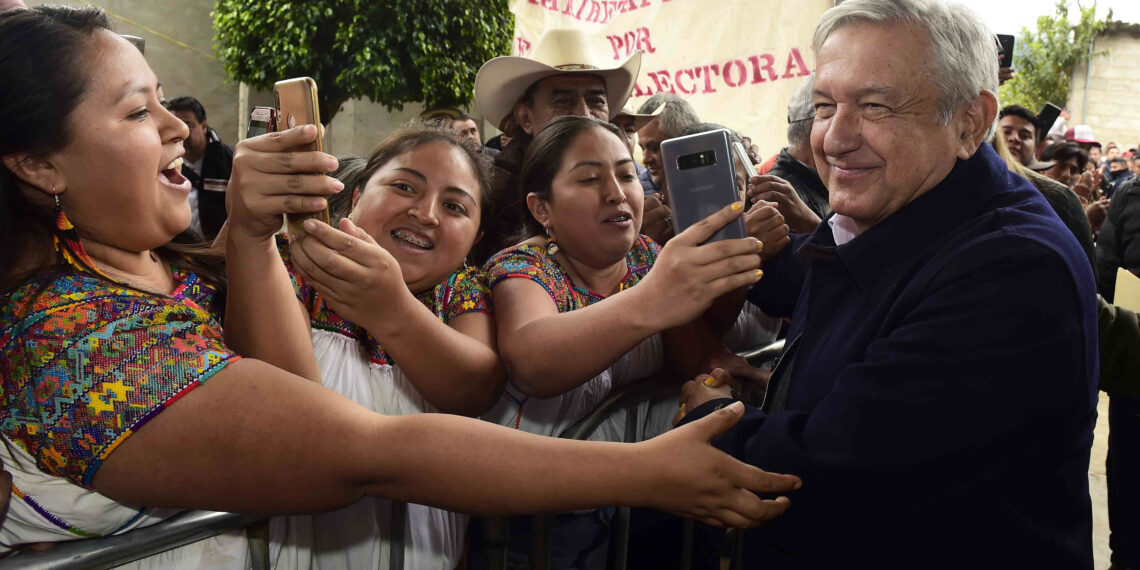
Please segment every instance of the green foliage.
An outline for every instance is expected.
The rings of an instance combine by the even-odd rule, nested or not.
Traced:
[[[328,123],[345,100],[364,96],[391,109],[402,109],[405,103],[422,102],[429,106],[465,106],[471,100],[475,75],[482,64],[493,57],[509,54],[514,22],[505,0],[323,0],[303,1],[273,0],[216,0],[214,12],[215,48],[231,78],[268,90],[279,79],[310,75],[318,84],[322,121]]]
[[[1002,105],[1017,104],[1036,110],[1049,101],[1063,107],[1067,103],[1070,91],[1070,80],[1074,69],[1088,60],[1091,40],[1105,28],[1106,21],[1097,21],[1095,16],[1096,4],[1086,9],[1079,4],[1080,20],[1077,25],[1070,24],[1068,0],[1057,0],[1054,15],[1039,16],[1035,33],[1023,28],[1015,46],[1013,65],[1017,75],[1000,87],[1000,98]],[[1093,56],[1100,55],[1104,52],[1096,52]]]

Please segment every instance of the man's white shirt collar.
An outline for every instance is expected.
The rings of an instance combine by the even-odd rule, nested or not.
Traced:
[[[837,213],[827,220],[833,235],[834,241],[837,246],[844,245],[859,235],[859,231],[856,226],[855,221],[851,218]]]

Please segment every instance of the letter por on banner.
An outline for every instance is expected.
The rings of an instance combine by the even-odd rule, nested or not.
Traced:
[[[608,35],[606,36],[613,50],[613,60],[619,60],[624,59],[639,49],[646,54],[651,54],[657,51],[653,45],[650,38],[650,30],[643,26],[620,35]]]

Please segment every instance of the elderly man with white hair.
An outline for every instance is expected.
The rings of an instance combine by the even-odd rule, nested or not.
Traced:
[[[803,477],[786,516],[745,536],[745,568],[1092,568],[1091,513],[1087,474],[1094,421],[1098,367],[1095,287],[1086,256],[1037,190],[1011,172],[985,140],[997,112],[998,69],[994,36],[969,9],[937,0],[848,0],[824,14],[813,38],[817,61],[811,148],[833,212],[811,235],[800,236],[765,265],[765,276],[749,295],[768,314],[793,318],[787,348],[773,375],[762,410],[753,410],[715,444],[755,465]],[[725,376],[718,371],[686,385],[681,421],[689,421],[729,402]]]

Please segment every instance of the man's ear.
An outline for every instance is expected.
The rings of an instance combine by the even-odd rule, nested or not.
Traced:
[[[23,182],[38,189],[46,194],[62,194],[66,189],[66,185],[55,168],[50,161],[42,157],[33,156],[26,153],[13,153],[1,156],[0,158],[5,167],[13,173]]]
[[[528,134],[532,136],[535,134],[533,110],[523,102],[517,103],[512,111],[514,122]]]
[[[545,227],[549,227],[550,213],[549,204],[535,193],[531,192],[526,197],[527,206],[532,215],[539,223]]]
[[[957,157],[963,160],[969,159],[977,150],[980,145],[984,142],[997,115],[997,97],[991,92],[987,90],[981,92],[966,108],[961,120],[957,153]]]

